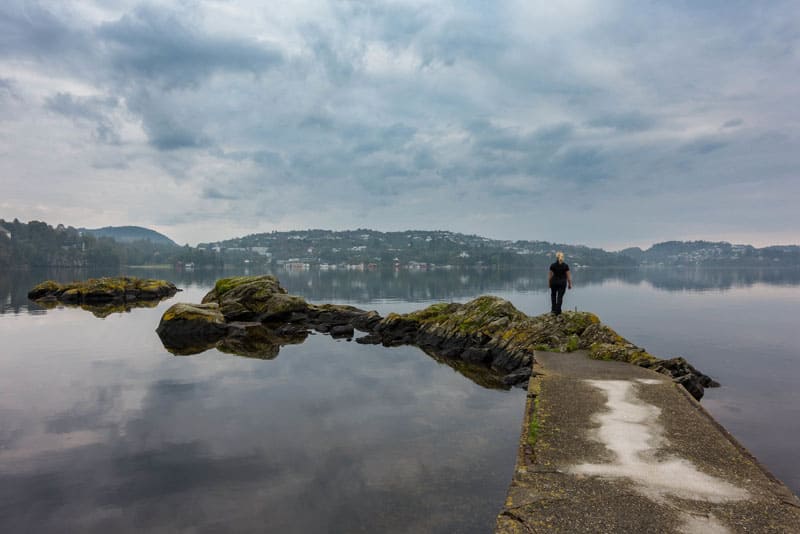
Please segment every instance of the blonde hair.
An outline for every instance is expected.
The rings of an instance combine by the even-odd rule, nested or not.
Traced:
[[[556,258],[559,263],[563,263],[564,259],[564,253],[559,251],[559,252],[556,253]]]

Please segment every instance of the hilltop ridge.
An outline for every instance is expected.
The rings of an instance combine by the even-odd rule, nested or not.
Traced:
[[[77,230],[99,237],[108,237],[122,243],[129,243],[137,241],[149,241],[155,244],[177,246],[177,243],[165,235],[152,229],[138,226],[108,226],[95,229],[80,228]]]

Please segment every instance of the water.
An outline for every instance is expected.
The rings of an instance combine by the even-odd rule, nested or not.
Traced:
[[[24,298],[28,288],[44,278],[72,279],[105,273],[0,273],[0,525],[1,531],[151,531],[412,532],[490,532],[512,474],[524,403],[524,392],[487,390],[411,347],[388,349],[311,336],[303,345],[284,346],[276,359],[267,361],[235,357],[212,350],[196,356],[171,356],[153,331],[162,312],[174,301],[198,302],[220,273],[130,272],[172,280],[186,290],[170,301],[101,319],[76,307],[45,310]],[[662,357],[682,355],[724,384],[722,388],[708,390],[702,404],[749,449],[796,492],[800,491],[800,464],[795,445],[800,439],[800,362],[794,336],[800,314],[800,272],[771,270],[685,270],[575,271],[575,290],[567,292],[565,307],[593,311],[631,341]],[[463,301],[488,292],[508,299],[529,315],[544,313],[550,304],[544,275],[538,272],[451,271],[419,273],[276,272],[289,291],[315,302],[347,303],[384,313],[416,309],[439,300]]]

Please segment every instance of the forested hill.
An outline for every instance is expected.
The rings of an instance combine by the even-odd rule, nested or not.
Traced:
[[[383,232],[366,229],[348,231],[312,230],[253,234],[240,238],[197,245],[206,250],[253,251],[270,255],[273,260],[293,260],[309,264],[372,263],[383,265],[418,263],[458,266],[474,265],[517,267],[552,263],[556,250],[564,251],[572,265],[634,266],[633,260],[620,254],[578,245],[558,244],[542,241],[521,241],[499,240],[445,231],[421,231]]]
[[[137,241],[149,241],[155,244],[177,246],[175,242],[163,234],[150,229],[137,226],[122,226],[114,227],[110,226],[96,229],[79,228],[78,230],[96,237],[108,237],[113,239],[118,242],[127,243],[131,243]]]
[[[656,244],[646,250],[635,248],[623,249],[620,253],[633,259],[639,265],[692,265],[721,266],[726,265],[749,266],[800,266],[800,247],[795,245],[773,246],[758,248],[748,245],[738,245],[725,242],[693,241],[670,241]]]
[[[164,237],[168,241],[160,240],[141,239],[130,241],[121,241],[76,228],[59,225],[54,227],[40,221],[21,222],[17,220],[10,222],[0,219],[0,268],[58,267],[63,268],[119,267],[125,265],[171,265],[179,262],[221,266],[222,259],[218,254],[208,253],[188,246],[180,247]],[[138,232],[138,235],[162,235],[152,231]]]
[[[365,229],[346,231],[314,230],[262,233],[211,243],[201,243],[197,247],[179,246],[161,234],[142,227],[109,227],[96,230],[78,229],[61,225],[54,227],[39,221],[24,222],[0,220],[0,268],[54,267],[98,267],[132,265],[193,265],[197,267],[249,266],[269,269],[289,263],[305,268],[317,266],[370,265],[380,268],[472,267],[476,266],[510,268],[542,267],[552,262],[556,251],[564,251],[571,266],[607,267],[670,266],[686,265],[760,267],[800,267],[800,246],[776,246],[763,248],[719,242],[696,241],[690,242],[673,241],[656,244],[646,250],[631,248],[616,252],[609,252],[599,248],[531,240],[500,240],[445,231],[423,231],[383,232]]]

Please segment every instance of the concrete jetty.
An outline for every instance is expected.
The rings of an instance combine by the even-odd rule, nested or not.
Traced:
[[[555,353],[537,351],[515,473],[504,507],[497,517],[496,533],[562,532],[713,533],[741,532],[776,533],[800,533],[800,500],[768,471],[700,406],[682,386],[651,370],[621,362],[590,359],[585,352]]]

